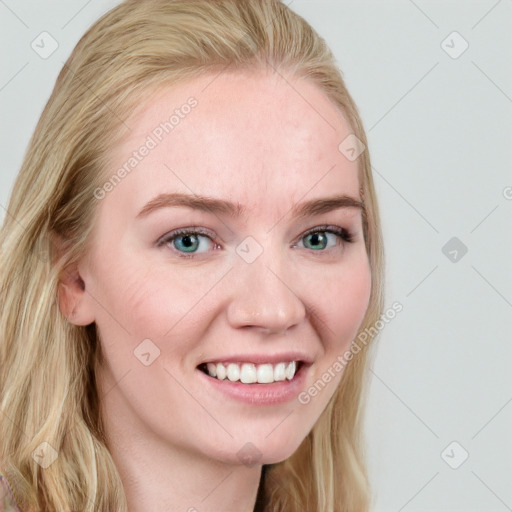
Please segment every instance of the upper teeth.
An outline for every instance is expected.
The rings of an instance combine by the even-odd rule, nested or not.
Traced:
[[[207,363],[207,370],[209,375],[220,380],[240,381],[247,384],[254,383],[271,383],[277,381],[290,380],[294,377],[296,370],[296,361],[290,362],[281,362],[274,365],[270,364],[262,364],[256,365],[252,363],[231,363],[227,364],[219,363]]]

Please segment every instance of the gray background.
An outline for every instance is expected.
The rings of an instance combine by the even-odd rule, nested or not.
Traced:
[[[324,36],[336,55],[367,130],[382,215],[387,257],[386,308],[398,300],[404,309],[382,330],[372,370],[367,420],[368,456],[377,512],[462,511],[512,511],[512,348],[511,343],[512,321],[512,183],[510,142],[512,111],[512,0],[452,1],[401,0],[387,1],[333,1],[293,0],[289,6],[304,17]],[[98,17],[119,2],[111,0],[62,0],[58,1],[0,0],[1,75],[0,80],[1,151],[0,214],[3,218],[10,190],[36,123],[64,61],[82,34]],[[32,49],[31,42],[40,42],[44,30],[58,42],[56,52],[44,59]],[[51,49],[51,40],[45,39],[44,48]]]

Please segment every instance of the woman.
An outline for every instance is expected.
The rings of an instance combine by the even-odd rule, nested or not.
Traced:
[[[326,44],[302,18],[278,1],[134,0],[124,2],[101,18],[81,39],[64,67],[38,124],[14,188],[2,232],[0,382],[0,470],[5,502],[15,510],[104,511],[178,510],[199,511],[369,511],[370,497],[362,450],[362,408],[370,339],[351,350],[356,338],[381,317],[383,245],[366,137],[357,111]]]

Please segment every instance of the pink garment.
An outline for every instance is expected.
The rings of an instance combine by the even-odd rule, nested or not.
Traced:
[[[0,512],[21,512],[15,500],[12,490],[8,481],[6,477],[0,474]]]

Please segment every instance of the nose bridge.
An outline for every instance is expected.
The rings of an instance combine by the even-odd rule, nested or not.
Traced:
[[[233,290],[233,295],[228,308],[228,318],[233,327],[253,326],[272,332],[282,332],[301,322],[305,315],[305,307],[297,292],[293,288],[290,269],[282,253],[265,248],[252,262],[244,257],[243,248],[247,249],[242,242],[239,252],[240,256],[235,263],[235,272],[234,281],[236,285]],[[250,250],[255,250],[248,242]]]

